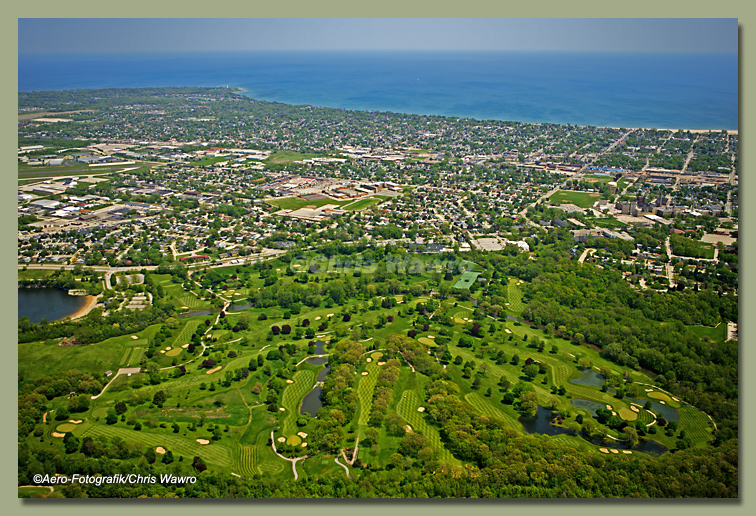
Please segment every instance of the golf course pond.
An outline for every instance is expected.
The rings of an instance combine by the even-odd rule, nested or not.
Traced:
[[[320,397],[322,390],[321,385],[316,385],[303,399],[300,409],[300,414],[308,414],[312,417],[316,417],[318,410],[323,406]],[[330,366],[326,365],[323,369],[319,371],[315,381],[319,384],[322,383],[330,372]],[[329,357],[314,357],[307,360],[307,363],[311,365],[322,365],[327,363]],[[319,340],[312,343],[316,346],[315,354],[326,354],[325,347],[325,342]]]
[[[522,424],[526,432],[530,434],[535,433],[547,435],[557,435],[567,433],[572,433],[570,430],[552,425],[552,422],[557,416],[547,409],[539,405],[537,408],[537,414],[533,417],[520,417],[519,420]]]
[[[570,380],[571,383],[582,385],[589,385],[598,387],[602,387],[606,382],[604,377],[591,369],[583,369],[579,377]]]
[[[86,296],[77,296],[69,295],[67,291],[55,288],[18,288],[18,317],[28,316],[31,323],[37,323],[44,319],[51,321],[59,320],[74,314],[86,305],[87,301]]]

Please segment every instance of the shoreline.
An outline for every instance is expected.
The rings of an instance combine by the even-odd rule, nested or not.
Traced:
[[[725,131],[727,134],[738,135],[739,129],[689,129],[655,128],[633,127],[624,127],[606,126],[602,126],[608,129],[613,129],[620,130],[618,129],[634,130],[647,130],[666,131],[670,131],[674,133],[679,132],[688,132],[697,134],[704,133],[711,133],[709,132],[719,133]],[[596,127],[603,127],[601,126],[593,126]]]
[[[85,305],[74,313],[70,315],[63,318],[64,319],[74,320],[85,316],[94,309],[100,296],[87,295]]]

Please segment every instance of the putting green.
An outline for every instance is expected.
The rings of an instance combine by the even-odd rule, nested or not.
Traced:
[[[647,393],[648,398],[658,399],[664,401],[668,403],[672,401],[670,397],[662,392],[655,391],[653,392]]]
[[[73,432],[77,427],[77,425],[72,423],[63,423],[56,427],[57,431],[62,433]]]
[[[171,357],[177,356],[182,353],[182,348],[178,347],[176,348],[174,348],[166,352],[165,355]]]
[[[301,438],[297,435],[292,435],[291,437],[290,435],[286,441],[287,445],[298,446],[302,442]]]
[[[618,409],[618,413],[621,418],[627,421],[634,421],[638,419],[638,414],[630,409],[628,408],[623,408],[625,407]]]
[[[372,359],[377,360],[381,358],[382,358],[383,354],[382,352],[375,352],[370,355]]]
[[[92,412],[92,416],[95,417],[106,417],[107,415],[107,408],[103,407],[101,407],[96,409]]]
[[[435,343],[433,339],[430,339],[426,337],[419,337],[417,341],[428,346],[435,346]]]
[[[468,322],[458,317],[454,317],[454,322],[457,324],[465,324]]]

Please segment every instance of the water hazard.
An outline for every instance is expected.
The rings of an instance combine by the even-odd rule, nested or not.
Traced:
[[[579,377],[574,379],[569,380],[572,383],[582,385],[590,385],[594,386],[599,387],[603,386],[606,382],[604,377],[591,369],[583,369]]]
[[[59,320],[74,314],[86,305],[86,296],[70,296],[66,291],[55,288],[19,288],[18,293],[18,317],[28,316],[31,323],[39,323],[43,318],[49,321]]]

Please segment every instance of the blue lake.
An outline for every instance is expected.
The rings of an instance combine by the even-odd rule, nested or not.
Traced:
[[[70,296],[66,291],[54,288],[20,288],[18,291],[18,317],[28,316],[31,323],[37,323],[44,319],[51,321],[62,319],[75,313],[86,305],[86,296]]]

